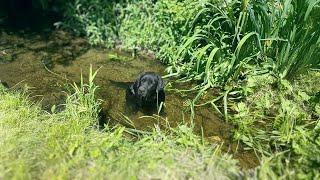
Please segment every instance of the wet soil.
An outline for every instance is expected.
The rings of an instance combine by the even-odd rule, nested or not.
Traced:
[[[100,68],[97,76],[94,82],[99,86],[97,97],[102,100],[102,110],[105,115],[104,121],[110,124],[121,124],[125,126],[132,126],[137,129],[142,130],[148,130],[156,124],[164,125],[167,121],[172,126],[180,124],[184,121],[189,122],[193,121],[196,133],[202,134],[211,142],[224,143],[224,150],[233,154],[239,160],[242,167],[247,168],[255,167],[258,163],[257,159],[253,153],[241,150],[241,147],[235,152],[237,144],[232,141],[232,126],[225,122],[211,106],[203,106],[195,108],[195,114],[193,119],[191,119],[190,107],[187,102],[194,97],[195,93],[180,93],[170,89],[189,89],[194,85],[185,83],[181,84],[175,83],[175,79],[165,79],[165,83],[173,85],[166,87],[166,100],[164,110],[158,115],[157,110],[147,111],[140,109],[133,111],[128,107],[126,100],[126,89],[137,77],[139,73],[147,71],[152,71],[165,76],[165,66],[153,58],[141,55],[137,57],[133,58],[130,53],[121,52],[121,51],[90,47],[87,43],[85,39],[74,37],[65,32],[56,30],[51,32],[43,33],[9,32],[4,30],[0,30],[0,81],[4,82],[12,89],[17,89],[21,88],[28,89],[31,99],[38,102],[40,101],[43,109],[48,110],[54,105],[62,109],[65,102],[66,92],[70,83],[74,82],[79,83],[81,72],[86,80],[88,77],[90,64],[94,70]],[[212,99],[216,93],[212,91],[202,101]],[[127,117],[131,119],[133,124],[129,124],[126,120]]]

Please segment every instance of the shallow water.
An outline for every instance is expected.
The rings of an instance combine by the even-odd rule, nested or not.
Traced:
[[[103,101],[102,106],[103,111],[106,116],[104,120],[111,124],[121,124],[125,126],[131,126],[125,120],[128,116],[132,121],[135,128],[142,130],[147,130],[151,128],[156,124],[164,125],[166,120],[171,126],[175,126],[183,121],[190,122],[190,106],[184,106],[188,100],[195,96],[191,93],[179,93],[175,91],[170,91],[171,87],[166,86],[166,98],[165,107],[159,118],[155,115],[151,118],[150,115],[157,114],[156,110],[153,112],[140,110],[136,112],[130,111],[126,104],[125,92],[128,85],[134,81],[139,73],[146,71],[153,71],[163,75],[165,67],[159,62],[148,56],[140,56],[136,58],[132,58],[131,54],[122,52],[115,50],[109,50],[97,48],[91,48],[84,39],[73,37],[62,31],[54,31],[49,33],[39,34],[26,33],[24,32],[11,34],[2,30],[0,37],[0,80],[6,82],[12,89],[23,88],[29,89],[31,99],[37,101],[41,100],[41,104],[44,109],[49,110],[53,104],[62,106],[65,101],[65,96],[66,84],[73,82],[80,82],[80,74],[83,73],[86,80],[90,65],[92,64],[94,70],[100,68],[97,76],[94,81],[99,87],[97,97]],[[204,106],[196,108],[193,121],[195,126],[196,133],[202,134],[210,141],[219,143],[224,142],[224,150],[234,154],[244,168],[249,168],[257,165],[257,160],[253,153],[241,150],[241,147],[235,154],[236,143],[231,142],[232,136],[232,126],[226,123],[215,111],[211,106]],[[187,89],[192,87],[192,84],[175,84],[173,79],[165,79],[166,83],[173,82],[173,88],[178,88]]]

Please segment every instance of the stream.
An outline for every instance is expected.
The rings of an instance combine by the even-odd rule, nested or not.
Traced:
[[[140,72],[152,71],[165,76],[165,66],[162,64],[151,55],[139,55],[133,58],[132,54],[117,50],[113,50],[96,47],[91,47],[84,38],[75,37],[68,33],[60,30],[55,30],[42,32],[12,31],[4,29],[0,29],[0,81],[6,83],[11,90],[20,89],[27,89],[31,100],[35,102],[39,102],[43,109],[49,111],[54,104],[61,111],[65,102],[67,90],[73,82],[79,83],[81,72],[87,81],[90,67],[91,64],[94,70],[100,69],[94,81],[99,87],[97,94],[97,98],[102,100],[101,108],[104,115],[104,121],[112,125],[120,124],[126,126],[131,126],[139,130],[149,130],[154,127],[154,124],[168,124],[173,127],[182,123],[191,121],[190,114],[190,107],[186,104],[195,97],[195,92],[182,92],[178,89],[190,89],[195,85],[191,83],[178,83],[175,79],[169,78],[165,78],[166,88],[166,97],[165,106],[162,113],[139,110],[134,112],[127,108],[126,99],[126,89],[137,77]],[[247,168],[251,168],[258,165],[258,160],[253,152],[242,150],[241,145],[237,148],[238,143],[232,141],[232,126],[224,121],[212,106],[195,107],[195,112],[193,120],[194,126],[194,130],[197,134],[202,135],[210,142],[223,144],[223,151],[233,154],[235,158],[239,160],[242,167]],[[218,93],[211,91],[203,97],[202,101],[211,100]],[[132,121],[130,125],[128,125],[127,117]]]

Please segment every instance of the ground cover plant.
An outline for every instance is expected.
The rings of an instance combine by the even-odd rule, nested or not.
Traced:
[[[288,172],[288,178],[294,178],[311,179],[319,176],[318,168],[320,155],[318,150],[320,146],[319,141],[319,126],[320,114],[319,109],[320,105],[319,96],[320,89],[317,83],[320,77],[320,72],[312,72],[297,78],[293,84],[286,80],[279,80],[268,74],[251,76],[242,90],[248,93],[242,101],[234,103],[232,109],[237,112],[229,118],[230,121],[237,126],[233,138],[244,142],[249,149],[252,149],[263,157],[274,157],[273,161],[278,161],[288,165],[292,170],[284,170]],[[287,174],[280,171],[279,175]],[[278,168],[280,164],[273,166]]]

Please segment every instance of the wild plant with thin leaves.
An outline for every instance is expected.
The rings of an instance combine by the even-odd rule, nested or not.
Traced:
[[[145,0],[141,1],[129,1],[125,3],[120,1],[114,1],[107,3],[97,0],[93,1],[83,0],[78,0],[69,4],[65,14],[64,26],[80,34],[85,34],[91,44],[102,44],[112,47],[119,39],[125,49],[133,49],[140,48],[154,51],[161,60],[169,65],[167,70],[170,74],[183,76],[202,81],[211,87],[224,85],[248,73],[245,66],[249,64],[258,65],[267,64],[261,71],[271,72],[281,78],[291,79],[295,76],[311,68],[319,68],[319,28],[319,0],[297,0],[263,1],[250,0],[224,1],[206,0],[200,1],[190,0],[181,2],[164,0],[158,1]]]
[[[67,111],[65,112],[71,112],[70,117],[83,117],[98,118],[98,114],[100,111],[100,100],[96,100],[96,99],[95,95],[98,88],[98,86],[94,84],[94,82],[93,81],[98,72],[98,70],[94,72],[93,73],[92,66],[90,66],[88,78],[88,83],[84,82],[83,76],[81,73],[80,84],[80,85],[73,83],[72,87],[74,91],[74,93],[69,96],[68,97],[66,101],[66,107]],[[94,123],[96,122],[91,122]]]
[[[172,64],[172,72],[176,71],[180,74],[184,74],[195,79],[200,79],[211,86],[223,85],[229,81],[236,80],[241,74],[246,73],[245,68],[246,64],[256,64],[271,63],[272,71],[281,78],[286,78],[290,79],[308,69],[319,66],[319,60],[318,56],[320,51],[319,11],[319,1],[295,1],[288,0],[279,2],[249,1],[234,1],[229,4],[222,5],[206,2],[193,21],[193,28],[186,37]],[[269,72],[270,69],[263,69]]]
[[[286,78],[291,80],[298,75],[307,71],[311,68],[319,68],[320,61],[319,57],[320,53],[320,1],[316,0],[286,0],[272,6],[274,7],[270,10],[272,13],[270,21],[274,23],[274,27],[272,27],[272,31],[265,40],[265,51],[267,56],[273,59],[276,63],[276,68],[277,72],[281,78]]]

